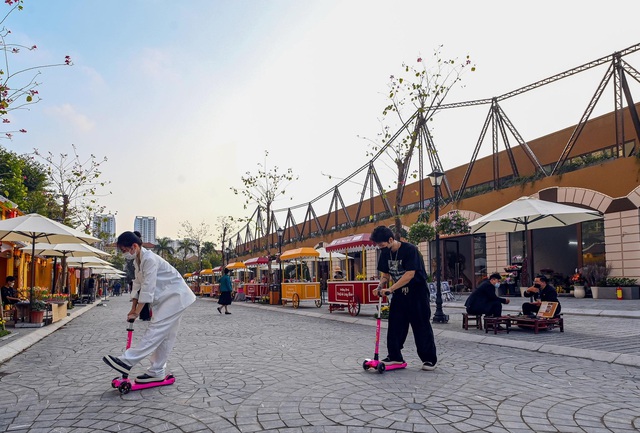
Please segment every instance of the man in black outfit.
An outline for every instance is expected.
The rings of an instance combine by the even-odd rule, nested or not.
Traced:
[[[3,305],[9,305],[16,304],[22,300],[18,297],[17,291],[14,286],[16,279],[14,276],[7,276],[5,285],[1,289],[1,297]]]
[[[533,286],[528,288],[524,293],[524,297],[534,297],[533,302],[528,302],[523,304],[522,309],[524,315],[537,315],[542,301],[559,303],[554,316],[559,316],[561,311],[561,306],[558,300],[557,291],[549,282],[548,278],[542,274],[535,277]]]
[[[499,317],[502,315],[502,304],[510,304],[510,299],[498,297],[495,292],[500,285],[501,277],[499,273],[492,273],[489,278],[482,281],[466,300],[465,305],[468,314],[475,315],[480,315],[484,314],[488,316]]]
[[[418,354],[423,363],[422,370],[431,371],[436,368],[437,356],[433,332],[430,321],[429,291],[427,285],[427,277],[422,256],[416,247],[412,244],[395,240],[393,233],[390,229],[384,226],[379,226],[374,229],[370,237],[380,250],[380,255],[377,269],[381,272],[380,285],[372,292],[378,296],[393,294],[390,305],[387,336],[388,357],[382,360],[383,364],[390,365],[405,363],[401,351],[408,335],[409,325],[412,329]],[[392,284],[387,288],[383,288],[387,283]]]

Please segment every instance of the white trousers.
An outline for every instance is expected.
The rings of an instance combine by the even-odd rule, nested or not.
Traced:
[[[185,310],[183,310],[165,319],[150,322],[148,327],[138,344],[134,347],[128,348],[119,359],[132,366],[137,364],[147,357],[149,357],[151,364],[147,372],[150,376],[157,377],[164,377],[167,360],[173,348],[179,328],[182,315]]]

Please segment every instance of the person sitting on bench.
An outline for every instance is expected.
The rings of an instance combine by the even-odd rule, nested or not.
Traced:
[[[557,308],[555,313],[555,317],[560,316],[561,306],[559,302],[556,289],[550,284],[548,278],[542,274],[535,277],[533,286],[528,288],[524,293],[524,297],[533,297],[533,301],[524,303],[522,307],[522,311],[524,315],[537,315],[542,301],[557,302]]]
[[[502,315],[502,304],[509,304],[510,300],[507,298],[501,298],[496,295],[496,288],[500,287],[501,276],[497,273],[493,273],[486,279],[481,282],[466,300],[465,305],[468,314],[473,315],[480,315],[484,314],[488,316],[499,317]]]

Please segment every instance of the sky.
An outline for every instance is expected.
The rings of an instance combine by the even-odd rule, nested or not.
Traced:
[[[446,103],[494,97],[639,43],[640,1],[541,0],[534,3],[502,0],[444,2],[397,0],[194,0],[186,2],[159,0],[24,0],[24,10],[11,15],[4,24],[11,32],[11,41],[39,47],[10,58],[12,68],[60,63],[69,54],[73,67],[42,68],[37,78],[41,100],[27,111],[10,112],[11,128],[28,130],[0,144],[20,154],[33,152],[71,153],[73,143],[82,157],[108,158],[102,167],[102,179],[112,182],[100,193],[100,203],[116,216],[117,231],[133,230],[134,216],[156,216],[158,237],[181,237],[181,223],[208,224],[214,241],[218,216],[249,217],[256,205],[244,208],[244,199],[234,194],[230,187],[242,188],[241,176],[258,171],[258,163],[292,169],[299,179],[287,186],[286,194],[273,205],[278,208],[307,203],[367,162],[367,139],[377,135],[390,76],[399,73],[403,62],[413,63],[417,57],[429,58],[439,45],[445,58],[470,57],[477,71],[464,74],[462,85],[451,92]],[[526,141],[577,123],[606,70],[602,67],[504,102],[503,107]],[[437,114],[431,129],[444,170],[470,162],[488,106]],[[594,115],[612,111],[611,91]],[[360,187],[355,181],[353,193],[343,197],[348,205],[356,201]],[[640,56],[637,52],[625,59],[640,71]],[[490,154],[490,144],[485,144],[479,156]]]

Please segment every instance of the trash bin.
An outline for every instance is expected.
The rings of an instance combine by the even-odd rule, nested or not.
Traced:
[[[280,302],[280,298],[279,285],[277,284],[271,284],[269,287],[269,297],[270,301],[269,304],[272,305],[278,305]]]

